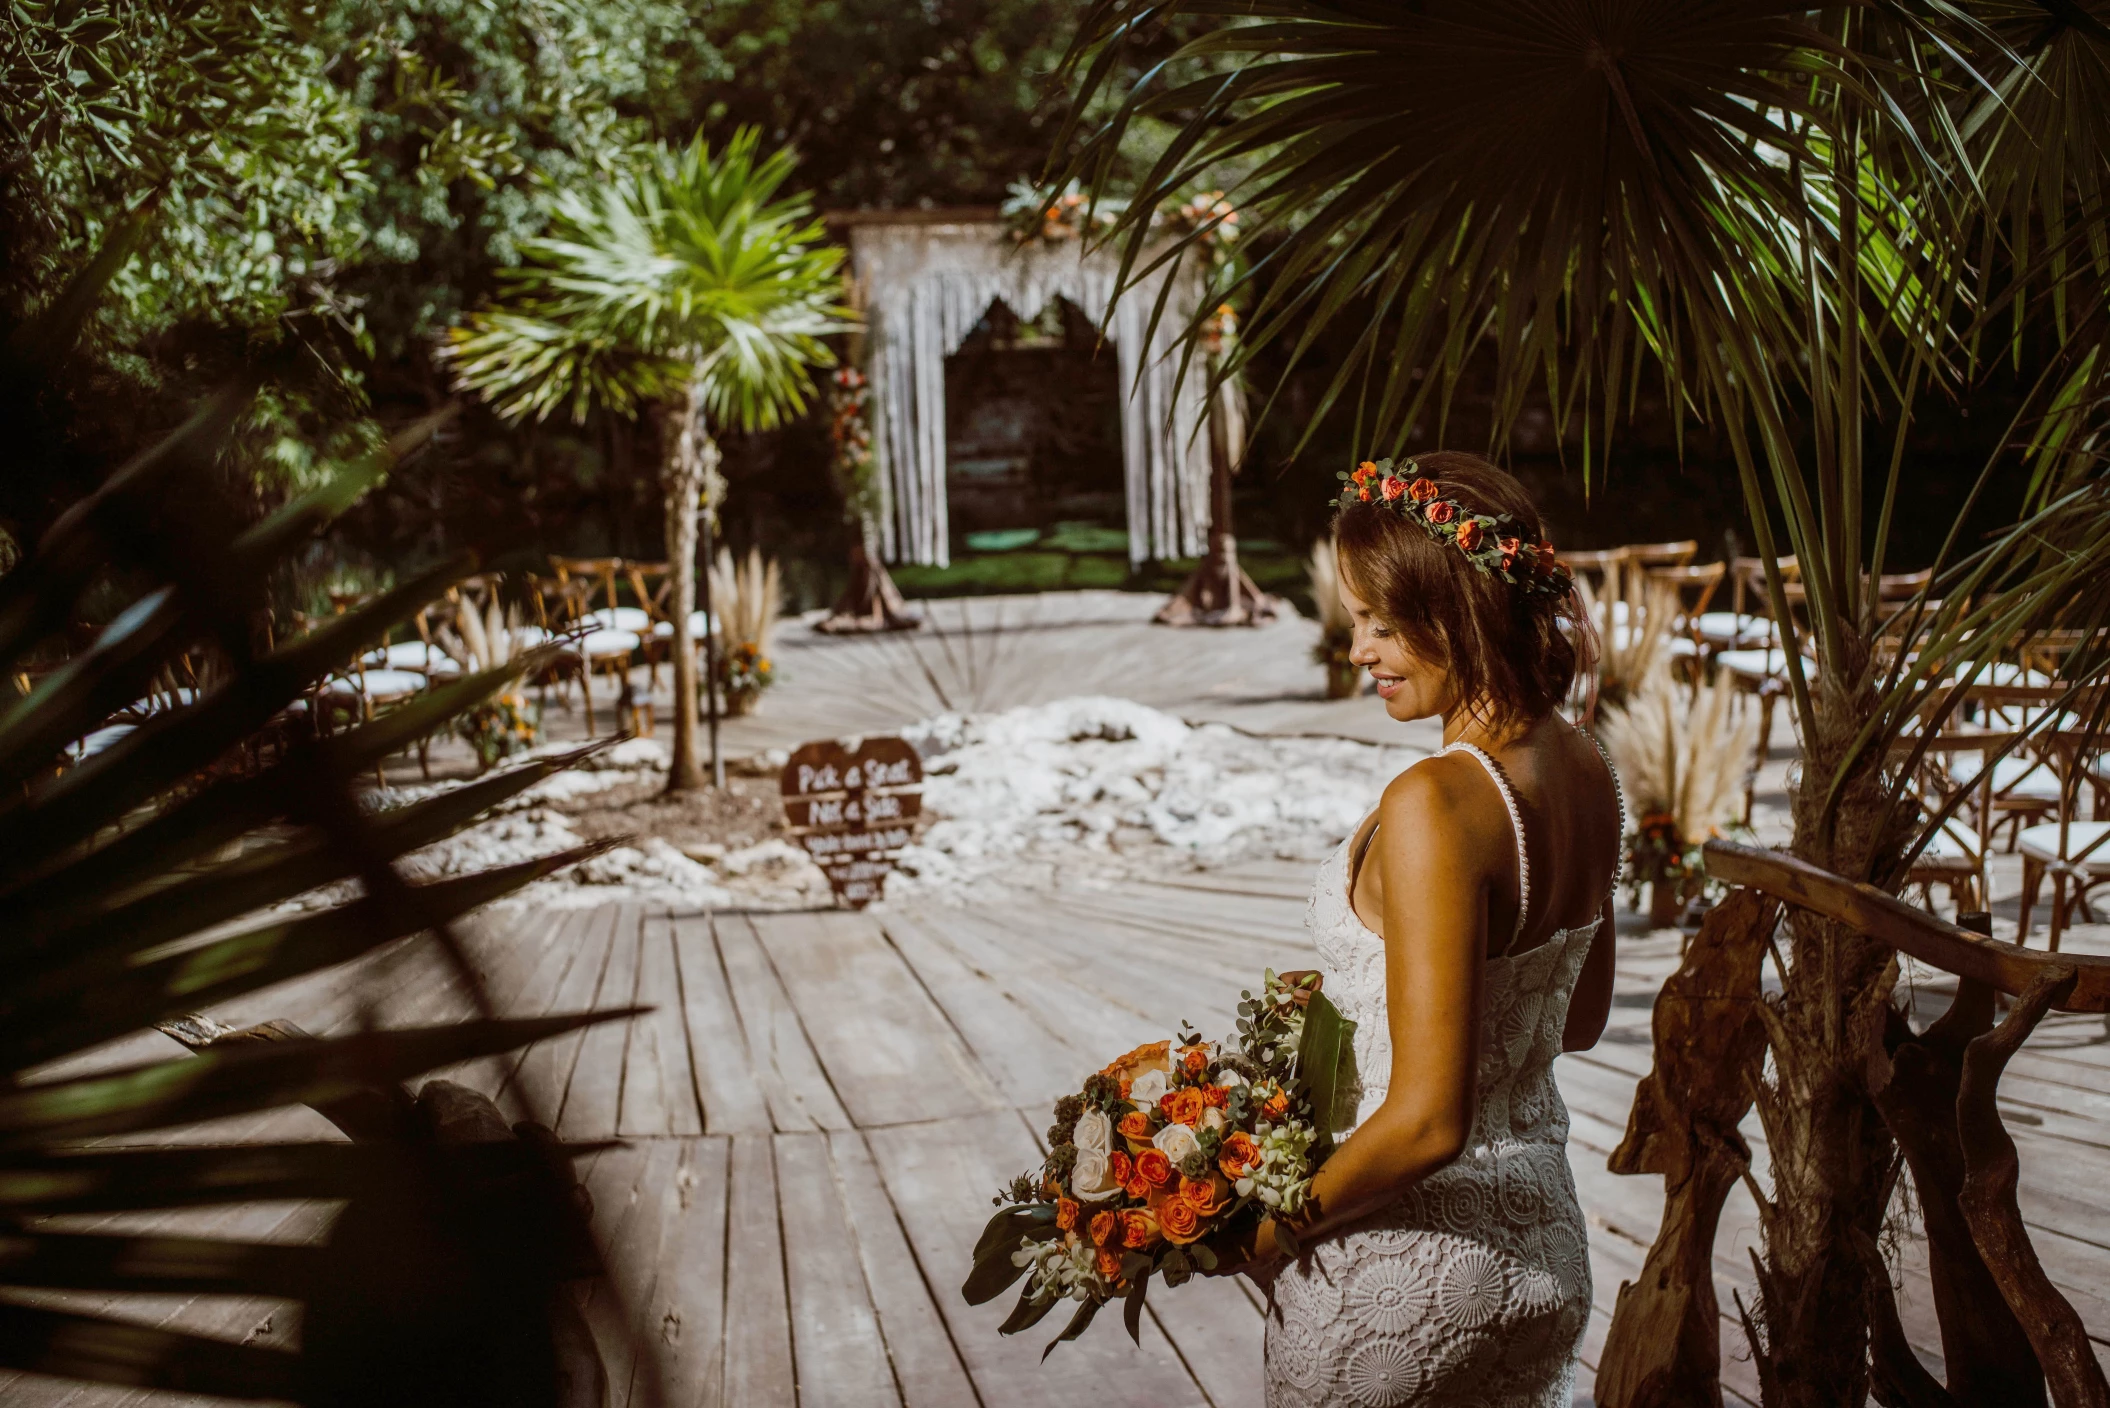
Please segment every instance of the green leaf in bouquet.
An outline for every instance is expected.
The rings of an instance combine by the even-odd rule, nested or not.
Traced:
[[[1202,1243],[1198,1242],[1192,1245],[1191,1253],[1194,1262],[1201,1271],[1206,1273],[1215,1271],[1219,1264],[1219,1258],[1213,1249]]]
[[[1274,1238],[1277,1248],[1285,1258],[1295,1259],[1301,1254],[1300,1244],[1294,1233],[1283,1222],[1277,1221],[1272,1224]]]
[[[1043,1362],[1059,1343],[1075,1339],[1081,1335],[1096,1316],[1104,1302],[1086,1300],[1080,1307],[1067,1326],[1043,1351]]]
[[[999,1333],[1005,1335],[1017,1334],[1035,1325],[1047,1315],[1058,1302],[1054,1297],[1035,1301],[1034,1287],[1028,1286],[1021,1294],[1019,1300],[1011,1313],[999,1328]]]
[[[1314,990],[1306,1007],[1297,1054],[1297,1070],[1311,1101],[1314,1116],[1316,1148],[1330,1146],[1334,1130],[1355,1120],[1354,1099],[1358,1084],[1354,1064],[1353,1037],[1357,1024],[1344,1018],[1323,992]]]
[[[976,1244],[972,1268],[962,1287],[962,1294],[970,1305],[980,1305],[1000,1295],[1026,1273],[1026,1268],[1013,1264],[1012,1254],[1037,1231],[1054,1226],[1055,1209],[1052,1204],[1031,1204],[1002,1210],[993,1216]]]
[[[1130,1287],[1124,1298],[1123,1323],[1133,1342],[1140,1344],[1139,1328],[1149,1282],[1147,1258],[1136,1258],[1144,1263],[1142,1268],[1129,1271],[1124,1263],[1124,1270],[1130,1280]]]

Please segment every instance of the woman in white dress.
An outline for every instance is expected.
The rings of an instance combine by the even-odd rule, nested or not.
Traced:
[[[1354,662],[1368,669],[1392,718],[1442,718],[1444,749],[1391,781],[1377,809],[1320,869],[1308,916],[1330,998],[1353,1021],[1361,1087],[1356,1125],[1316,1176],[1309,1203],[1288,1228],[1299,1254],[1284,1258],[1271,1225],[1263,1225],[1244,1271],[1271,1291],[1265,1353],[1268,1408],[1568,1405],[1591,1295],[1586,1229],[1566,1155],[1567,1115],[1551,1073],[1555,1055],[1595,1044],[1609,1012],[1613,964],[1611,900],[1624,823],[1616,782],[1599,748],[1556,713],[1594,641],[1528,497],[1514,477],[1470,455],[1443,453],[1361,467],[1345,486],[1335,526],[1344,603],[1355,620]]]

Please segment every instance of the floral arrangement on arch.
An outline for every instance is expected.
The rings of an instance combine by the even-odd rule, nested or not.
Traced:
[[[1352,1029],[1320,992],[1318,974],[1287,978],[1268,971],[1260,994],[1242,993],[1236,1041],[1210,1044],[1192,1032],[1137,1047],[1085,1080],[1080,1091],[1056,1102],[1048,1155],[1038,1173],[1022,1175],[997,1198],[1001,1207],[979,1239],[963,1293],[971,1304],[984,1304],[1024,1277],[1020,1299],[1000,1330],[1006,1335],[1028,1330],[1064,1300],[1078,1307],[1053,1345],[1079,1336],[1109,1301],[1124,1299],[1126,1328],[1136,1337],[1145,1294],[1154,1276],[1170,1287],[1223,1264],[1232,1240],[1251,1233],[1265,1215],[1298,1213],[1354,1087]]]
[[[844,365],[833,374],[829,393],[831,468],[845,501],[845,517],[851,522],[868,526],[882,510],[869,416],[869,379],[854,366]]]

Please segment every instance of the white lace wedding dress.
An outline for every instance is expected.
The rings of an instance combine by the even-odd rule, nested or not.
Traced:
[[[1552,1075],[1570,999],[1599,920],[1592,920],[1522,952],[1487,960],[1476,1119],[1464,1154],[1346,1234],[1320,1241],[1282,1271],[1273,1286],[1265,1346],[1267,1408],[1539,1408],[1570,1404],[1576,1352],[1587,1321],[1591,1290],[1585,1223],[1566,1156],[1568,1115]],[[1383,940],[1358,921],[1349,899],[1351,837],[1320,867],[1307,918],[1325,973],[1324,990],[1356,1027],[1354,1049],[1361,1080],[1359,1120],[1382,1104],[1391,1068]],[[1500,789],[1514,826],[1520,866],[1520,930],[1530,902],[1522,820],[1506,779],[1492,759],[1470,744],[1452,744],[1480,759]]]

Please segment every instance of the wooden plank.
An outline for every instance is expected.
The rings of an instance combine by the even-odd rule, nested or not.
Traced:
[[[656,1403],[660,1400],[651,1381],[659,1371],[658,1352],[660,1344],[651,1312],[663,1263],[662,1248],[671,1213],[680,1198],[675,1176],[684,1150],[678,1140],[660,1139],[629,1146],[628,1151],[642,1156],[625,1162],[637,1170],[618,1229],[602,1241],[609,1272],[608,1284],[598,1289],[603,1311],[618,1341],[612,1350],[604,1347],[604,1358],[615,1402]]]
[[[683,1028],[683,1000],[676,966],[672,925],[665,915],[646,916],[642,933],[636,1002],[654,1009],[631,1022],[619,1130],[624,1135],[694,1135],[702,1133],[702,1119],[690,1073],[687,1043]]]
[[[737,915],[718,916],[713,926],[750,1060],[777,1131],[850,1127],[850,1122],[748,918]]]
[[[1003,1109],[1005,1101],[872,917],[856,912],[804,912],[751,918],[752,927],[793,1005],[834,1092],[856,1125],[863,1127],[969,1115]]]
[[[826,1140],[820,1131],[775,1134],[775,1160],[792,1341],[801,1408],[900,1408],[903,1398],[896,1385],[857,1248],[857,1234],[845,1210]]]
[[[731,1142],[725,1294],[724,1403],[731,1408],[793,1408],[797,1400],[772,1141],[769,1135],[738,1135]]]
[[[656,1320],[651,1336],[662,1348],[659,1355],[667,1408],[718,1408],[723,1399],[726,1251],[729,1139],[706,1136],[678,1141],[683,1154],[673,1177],[674,1199],[662,1245],[662,1267],[650,1307]]]
[[[1264,1319],[1239,1285],[1227,1278],[1199,1277],[1175,1289],[1157,1285],[1145,1306],[1149,1315],[1176,1348],[1185,1365],[1217,1408],[1260,1408],[1264,1394]]]
[[[1039,1153],[1023,1122],[1008,1114],[864,1131],[880,1174],[983,1403],[1018,1408],[1047,1405],[1069,1408],[1085,1397],[1095,1404],[1132,1404],[1144,1408],[1203,1405],[1208,1401],[1156,1323],[1146,1317],[1140,1346],[1131,1345],[1113,1311],[1076,1342],[1062,1345],[1044,1366],[1040,1352],[1059,1330],[1060,1312],[1029,1335],[1002,1338],[995,1331],[1011,1309],[1012,1296],[970,1308],[957,1294],[993,1192],[1017,1173],[1039,1165]]]
[[[1075,1090],[1082,1075],[1093,1069],[1095,1053],[1083,1052],[1043,1018],[973,968],[918,915],[898,911],[882,916],[883,931],[969,1046],[978,1062],[1000,1089],[1008,1104],[1039,1107]]]
[[[945,1276],[929,1277],[917,1261],[861,1132],[829,1132],[826,1137],[864,1273],[902,1398],[912,1408],[976,1408],[975,1391],[932,1296],[953,1291]]]
[[[711,1133],[755,1133],[773,1129],[768,1108],[726,981],[717,940],[708,917],[679,915],[671,920],[677,976],[679,980],[688,1071],[704,1129]]]
[[[560,1113],[559,1134],[566,1139],[610,1138],[616,1134],[631,1021],[607,1022],[586,1029]],[[610,952],[593,1003],[599,1009],[615,1009],[631,1006],[635,1002],[642,913],[636,905],[615,906]]]
[[[583,1032],[572,1032],[535,1044],[526,1050],[506,1085],[537,1118],[555,1128],[565,1101]],[[573,936],[578,950],[551,996],[550,1012],[578,1012],[592,1006],[613,939],[616,914],[615,906],[590,911],[590,921]]]

